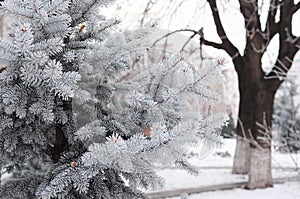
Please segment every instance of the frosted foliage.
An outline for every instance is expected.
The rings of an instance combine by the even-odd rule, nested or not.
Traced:
[[[115,198],[148,198],[141,190],[161,188],[163,181],[155,172],[155,166],[168,166],[174,164],[185,169],[191,174],[196,175],[199,171],[185,159],[185,154],[191,145],[207,144],[214,147],[221,143],[219,132],[227,118],[221,112],[204,117],[196,106],[200,103],[212,106],[222,102],[222,93],[212,89],[216,83],[222,81],[220,68],[212,62],[201,68],[192,66],[179,55],[175,54],[167,58],[151,64],[144,62],[150,46],[145,39],[147,34],[153,30],[152,26],[133,31],[118,31],[117,24],[121,22],[115,18],[107,19],[99,13],[99,7],[107,6],[113,2],[109,0],[7,0],[2,3],[1,14],[10,17],[10,31],[6,40],[0,39],[0,135],[1,173],[10,173],[9,177],[1,180],[0,198],[19,199],[47,199],[60,198],[67,199],[98,198],[102,199]]]
[[[299,111],[299,104],[295,101],[299,95],[297,88],[298,86],[294,79],[287,79],[282,85],[278,91],[275,100],[274,105],[274,109],[273,120],[274,128],[278,133],[277,140],[279,143],[279,149],[283,152],[298,152],[300,149],[300,129],[299,116],[300,118]]]

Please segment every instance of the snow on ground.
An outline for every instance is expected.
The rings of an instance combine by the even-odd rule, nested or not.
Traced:
[[[202,187],[227,183],[242,182],[247,182],[247,175],[235,175],[231,174],[231,168],[233,163],[233,159],[235,147],[235,139],[224,139],[224,145],[220,148],[211,150],[208,155],[204,155],[205,153],[198,152],[194,147],[191,151],[189,160],[195,165],[200,166],[200,174],[197,176],[190,176],[187,172],[177,168],[163,168],[157,169],[157,173],[165,179],[165,186],[162,190],[172,190],[185,188]],[[277,197],[277,194],[281,194],[280,198],[300,198],[300,191],[298,191],[300,187],[300,182],[292,182],[284,184],[276,184],[274,188],[254,191],[250,191],[239,189],[228,191],[209,192],[200,194],[189,198],[194,199],[209,199],[228,198],[232,199],[237,198],[241,199],[256,198],[258,199],[263,198],[268,198],[272,199]],[[281,153],[276,151],[272,151],[273,178],[284,178],[288,177],[299,176],[299,172],[295,171],[297,164],[300,165],[300,154],[294,155]],[[282,195],[281,191],[290,192]],[[259,197],[254,194],[262,194]],[[250,195],[247,197],[243,195]]]
[[[171,190],[184,188],[203,187],[213,185],[221,184],[231,182],[236,182],[245,181],[246,177],[242,175],[232,175],[229,169],[210,169],[202,171],[201,171],[200,175],[196,176],[192,176],[188,174],[186,173],[188,172],[178,169],[167,169],[160,171],[157,173],[165,179],[165,185],[164,190]]]
[[[280,184],[275,184],[273,188],[261,189],[254,190],[236,189],[223,191],[219,191],[207,192],[199,194],[195,194],[189,195],[188,199],[299,199],[300,197],[300,183],[298,182],[286,182],[288,183]],[[174,197],[172,198],[168,198],[171,199],[178,199],[181,197]]]
[[[163,190],[170,190],[186,188],[204,187],[207,186],[223,184],[239,182],[246,182],[249,176],[245,175],[235,175],[231,174],[231,169],[206,169],[202,170],[198,176],[191,176],[185,171],[178,169],[165,169],[157,172],[157,173],[165,179],[165,186]],[[294,171],[273,170],[273,178],[281,178],[297,176],[299,174]]]
[[[204,168],[209,167],[232,167],[233,163],[233,158],[235,150],[236,140],[234,139],[224,139],[223,142],[224,143],[222,147],[211,150],[211,152],[206,156],[201,155],[199,151],[198,153],[196,147],[191,152],[195,154],[190,159],[193,163],[199,165],[199,166]],[[296,161],[299,166],[300,166],[300,154],[294,154],[282,153],[278,151],[273,150],[272,153],[272,164],[273,168],[279,168],[281,167],[286,168],[291,167],[295,168],[296,166],[294,161]],[[224,153],[230,154],[230,157],[225,157],[223,158],[218,155],[216,155],[217,153],[226,154]]]

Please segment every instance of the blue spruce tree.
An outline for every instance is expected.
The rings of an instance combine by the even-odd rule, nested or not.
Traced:
[[[202,143],[213,145],[220,143],[219,129],[227,118],[222,114],[214,114],[204,118],[193,110],[192,98],[207,104],[219,103],[222,99],[221,94],[213,90],[210,85],[221,79],[220,67],[212,63],[202,68],[193,67],[176,55],[141,70],[132,63],[141,57],[149,47],[144,39],[151,28],[146,28],[135,31],[118,31],[115,26],[120,22],[115,19],[106,19],[99,11],[99,7],[109,6],[112,0],[5,0],[1,6],[1,14],[10,17],[10,32],[6,40],[0,39],[0,135],[1,173],[6,173],[6,178],[2,177],[0,198],[15,199],[45,199],[58,198],[71,199],[97,198],[101,199],[116,198],[148,198],[141,190],[160,187],[163,180],[155,174],[154,166],[175,164],[184,168],[193,173],[198,173],[187,161],[184,155],[192,144],[196,145]]]

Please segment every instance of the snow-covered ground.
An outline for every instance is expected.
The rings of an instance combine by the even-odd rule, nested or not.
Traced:
[[[298,182],[286,182],[288,183],[280,184],[275,184],[273,188],[261,189],[254,190],[236,189],[223,191],[219,191],[207,192],[199,194],[193,194],[188,197],[190,199],[299,199],[300,197],[300,183]],[[169,198],[172,199],[178,199],[181,197],[172,197],[174,198]]]
[[[163,190],[173,190],[185,188],[203,187],[207,186],[247,181],[247,175],[235,175],[231,174],[231,169],[233,162],[233,158],[235,147],[235,139],[224,139],[224,145],[218,149],[214,149],[205,157],[194,149],[191,151],[190,159],[193,164],[200,167],[200,174],[197,176],[191,176],[181,169],[173,168],[162,168],[157,170],[158,174],[164,178],[166,183]],[[277,184],[272,188],[252,191],[240,189],[235,189],[233,190],[209,192],[190,196],[191,199],[217,199],[222,197],[222,199],[235,199],[233,198],[243,199],[254,198],[259,199],[264,198],[271,199],[280,197],[281,198],[289,199],[300,198],[300,182],[295,181],[282,184]],[[300,165],[300,155],[284,154],[273,150],[272,156],[273,172],[273,178],[285,178],[299,176],[299,172],[295,171],[297,164]]]

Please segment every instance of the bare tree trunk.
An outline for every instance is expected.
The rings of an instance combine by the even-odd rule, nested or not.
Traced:
[[[250,45],[248,47],[249,49],[245,55],[238,60],[234,61],[236,68],[242,68],[242,70],[238,70],[240,102],[239,103],[239,111],[236,131],[237,137],[237,142],[232,173],[237,174],[248,174],[250,170],[250,139],[253,135],[249,135],[255,130],[255,120],[256,108],[255,99],[257,94],[257,90],[259,83],[262,79],[262,71],[258,69],[261,64],[260,56],[253,52]]]
[[[251,94],[254,97],[248,97],[252,100],[247,100],[246,104],[242,104],[242,100],[240,103],[241,107],[247,107],[247,103],[249,104],[247,111],[248,117],[244,118],[243,112],[240,113],[240,119],[237,131],[238,135],[237,141],[237,145],[233,168],[232,172],[236,174],[249,174],[249,180],[246,187],[249,189],[262,188],[273,186],[271,168],[271,135],[270,128],[272,124],[273,101],[275,92],[264,80],[253,79],[252,81],[253,87],[256,87],[256,92]],[[253,105],[254,103],[254,108],[249,108]]]
[[[251,147],[250,151],[251,163],[250,167],[249,178],[246,188],[250,189],[261,188],[272,187],[273,185],[271,167],[271,148],[265,148]]]
[[[250,146],[249,141],[245,140],[245,138],[238,137],[237,140],[236,148],[234,157],[234,161],[232,171],[233,174],[248,174],[250,169]]]
[[[261,188],[272,187],[273,185],[272,177],[271,160],[271,140],[272,142],[271,133],[272,120],[273,108],[273,104],[274,98],[277,88],[270,82],[263,79],[259,84],[255,97],[255,115],[254,119],[255,123],[255,128],[253,128],[253,135],[254,139],[251,144],[250,151],[251,164],[250,165],[249,179],[246,187],[249,189]]]
[[[236,153],[234,159],[234,163],[232,172],[236,174],[249,174],[249,179],[247,188],[251,189],[268,187],[272,186],[271,161],[271,134],[270,129],[272,124],[273,102],[277,87],[273,85],[264,78],[264,73],[261,68],[261,56],[253,51],[251,46],[249,44],[246,48],[245,54],[240,62],[235,64],[243,65],[243,70],[237,71],[239,76],[239,88],[240,94],[239,119],[237,129],[237,140]]]
[[[239,80],[239,87],[240,95],[239,110],[236,133],[237,135],[237,142],[232,173],[237,174],[248,174],[250,167],[250,140],[249,142],[250,134],[249,136],[250,131],[253,127],[254,121],[254,109],[255,111],[254,102],[254,88],[252,88],[256,85],[252,83],[253,79],[251,76],[243,75]],[[247,63],[248,67],[249,67],[255,63]],[[244,64],[244,57],[243,59],[243,66]],[[240,73],[245,73],[241,71]]]

